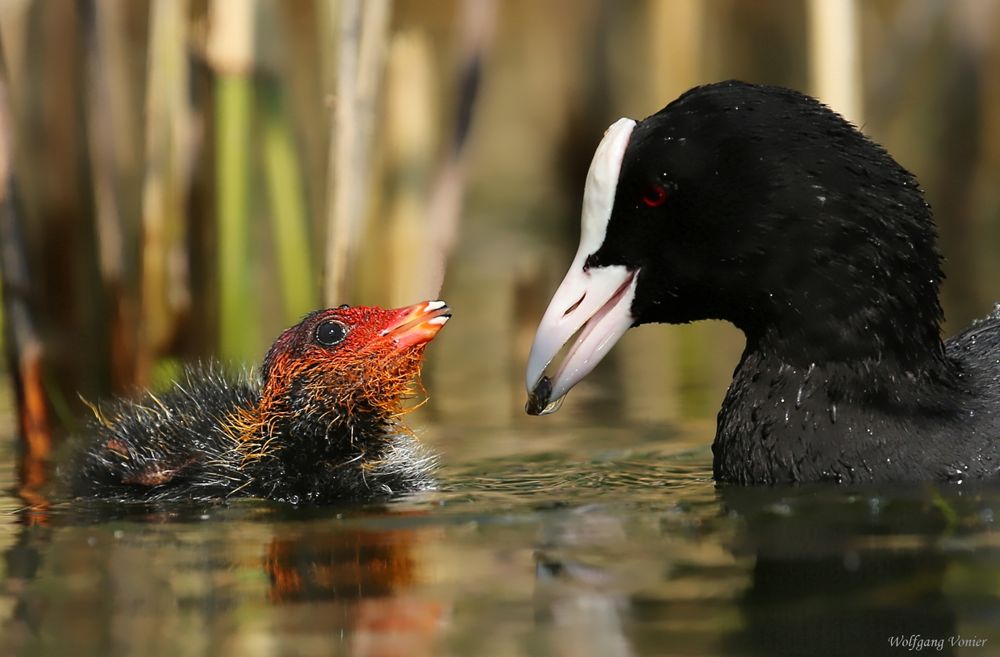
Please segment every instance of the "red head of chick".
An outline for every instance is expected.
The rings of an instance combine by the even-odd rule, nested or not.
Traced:
[[[119,400],[97,409],[95,426],[67,466],[70,490],[74,496],[141,500],[214,499],[236,496],[257,497],[300,503],[327,503],[342,500],[370,500],[430,487],[433,460],[400,421],[405,401],[413,395],[425,348],[451,316],[443,301],[430,301],[398,309],[342,306],[312,313],[280,335],[265,356],[258,381],[229,380],[213,367],[189,369],[184,379],[163,395],[146,394],[137,401]]]

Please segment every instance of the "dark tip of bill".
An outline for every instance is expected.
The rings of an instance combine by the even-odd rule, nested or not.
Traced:
[[[540,415],[547,409],[552,391],[552,384],[551,379],[547,376],[543,376],[530,393],[525,408],[527,414],[535,416]]]

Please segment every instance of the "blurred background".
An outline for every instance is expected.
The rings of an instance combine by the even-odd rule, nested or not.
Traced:
[[[714,416],[743,345],[738,331],[720,323],[634,329],[554,417],[524,418],[523,368],[534,328],[576,248],[582,186],[594,147],[613,119],[648,116],[693,85],[730,78],[789,86],[817,95],[876,139],[921,180],[939,223],[947,277],[943,292],[949,335],[1000,300],[1000,1],[876,0],[865,2],[761,0],[477,0],[428,2],[419,0],[153,0],[5,1],[0,4],[3,103],[0,172],[14,182],[5,189],[2,224],[4,345],[8,355],[3,436],[23,435],[28,454],[44,459],[55,437],[76,426],[88,400],[167,383],[183,363],[217,357],[236,369],[256,364],[275,335],[310,309],[342,303],[400,305],[440,296],[454,306],[454,318],[429,351],[424,378],[432,397],[416,422],[448,428],[439,441],[468,439],[464,430],[503,429],[523,437],[595,416],[692,430],[707,444],[714,433]],[[491,448],[474,441],[462,450]]]

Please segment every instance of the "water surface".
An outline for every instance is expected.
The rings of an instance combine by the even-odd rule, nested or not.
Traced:
[[[712,482],[709,437],[660,425],[627,427],[563,422],[557,436],[533,436],[511,428],[426,427],[445,446],[440,489],[381,505],[315,509],[250,501],[218,505],[127,506],[79,502],[32,510],[10,492],[0,495],[0,619],[4,648],[17,655],[571,655],[823,655],[904,654],[918,645],[937,654],[1000,655],[1000,532],[1000,491],[966,486],[862,489],[838,486],[757,489],[719,488]],[[13,474],[8,467],[2,482],[9,491]]]

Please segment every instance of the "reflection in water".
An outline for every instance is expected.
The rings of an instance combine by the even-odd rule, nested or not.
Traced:
[[[700,654],[706,649],[726,654],[828,656],[903,653],[913,638],[932,642],[934,654],[956,654],[960,637],[986,646],[994,635],[983,631],[999,618],[995,601],[980,608],[981,623],[960,622],[953,591],[949,592],[949,569],[956,569],[957,558],[946,546],[962,537],[955,524],[964,516],[972,533],[981,532],[980,519],[991,520],[995,492],[973,503],[951,490],[945,498],[936,490],[851,491],[842,487],[720,488],[715,519],[686,517],[679,525],[668,509],[662,527],[668,541],[658,559],[633,549],[625,561],[615,557],[622,546],[638,539],[630,514],[598,506],[581,507],[541,526],[536,552],[535,619],[547,636],[545,655],[617,655],[656,654],[669,645],[674,654]],[[690,520],[697,534],[717,525],[734,529],[721,555],[702,557],[682,544],[671,545]],[[727,562],[741,567],[750,579],[732,580],[728,590],[718,586],[727,579]],[[738,616],[717,615],[720,600],[730,598]],[[700,549],[717,550],[718,537]]]
[[[43,525],[17,521],[12,498],[0,496],[0,624],[1,654],[98,656],[204,654],[246,657],[281,655],[474,655],[478,657],[623,655],[824,655],[901,653],[888,644],[890,637],[988,637],[987,649],[962,651],[973,656],[993,654],[1000,645],[1000,570],[994,518],[1000,491],[854,490],[839,486],[787,488],[717,488],[711,480],[709,451],[648,452],[601,449],[590,452],[552,453],[475,461],[443,471],[446,490],[378,507],[309,510],[250,501],[221,506],[54,504]]]
[[[930,549],[919,549],[912,553],[882,550],[856,551],[847,550],[829,555],[775,557],[764,554],[758,555],[753,573],[753,586],[742,601],[747,621],[746,633],[737,640],[759,655],[838,656],[890,652],[889,639],[914,636],[942,638],[958,636],[955,614],[942,590],[946,559]],[[939,654],[949,655],[955,653],[947,641]]]
[[[346,530],[337,532],[307,533],[276,538],[269,544],[265,565],[271,584],[269,599],[278,604],[307,601],[338,600],[345,603],[364,598],[385,596],[414,583],[416,565],[411,550],[416,537],[416,533],[407,531],[383,532],[360,530]]]
[[[539,549],[536,553],[536,587],[534,599],[536,624],[547,629],[549,654],[569,657],[626,657],[634,654],[623,626],[628,613],[628,601],[610,572],[601,566],[590,564],[571,556],[576,552],[619,542],[626,536],[621,520],[599,511],[595,513],[573,513],[557,522],[543,527]]]
[[[46,545],[51,530],[43,525],[30,525],[22,524],[14,543],[4,551],[3,560],[5,576],[0,584],[0,604],[8,610],[0,614],[0,634],[6,649],[17,652],[44,623],[46,608],[38,599],[28,595],[30,585],[37,577],[42,565],[42,546]]]
[[[943,589],[947,559],[937,544],[947,528],[944,518],[924,491],[902,491],[891,513],[882,513],[882,498],[876,490],[854,496],[843,489],[826,487],[795,489],[746,489],[726,487],[720,490],[724,506],[740,514],[746,524],[737,541],[755,556],[751,585],[739,601],[746,626],[732,637],[731,647],[760,655],[838,656],[891,652],[890,639],[901,637],[947,638],[958,636],[955,613]],[[954,654],[946,639],[939,654]],[[879,540],[890,535],[896,540]]]
[[[2,527],[13,532],[14,541],[4,550],[0,598],[0,634],[3,638],[3,654],[147,655],[183,653],[233,655],[273,654],[271,640],[261,642],[261,613],[270,627],[263,636],[284,637],[299,655],[327,655],[332,651],[372,657],[435,655],[450,612],[449,605],[415,591],[422,579],[418,545],[428,537],[439,537],[440,531],[365,527],[368,515],[345,519],[310,512],[308,524],[299,523],[294,507],[202,507],[83,504],[58,507],[47,523],[37,523],[37,511],[21,509],[20,523]],[[408,515],[381,511],[370,519],[377,523],[406,522]]]
[[[15,498],[11,500],[16,506],[6,512],[12,523],[5,526],[0,523],[0,538],[8,537],[13,540],[3,551],[3,578],[0,582],[0,636],[6,649],[14,651],[32,637],[45,622],[47,607],[29,594],[30,587],[43,567],[43,556],[46,545],[51,541],[52,529],[48,526],[50,502],[42,492],[49,475],[44,456],[34,460],[30,449],[18,453],[16,475],[18,486],[13,486],[14,472],[0,472],[0,490],[16,488],[20,499]],[[4,455],[0,451],[0,462]]]
[[[414,551],[419,535],[411,530],[376,531],[364,529],[345,528],[337,531],[312,531],[282,534],[271,540],[264,565],[271,584],[267,597],[274,604],[318,603],[326,601],[331,634],[350,637],[352,654],[372,656],[407,655],[419,656],[436,654],[436,646],[448,612],[446,605],[411,594],[408,589],[419,581],[419,563]]]

